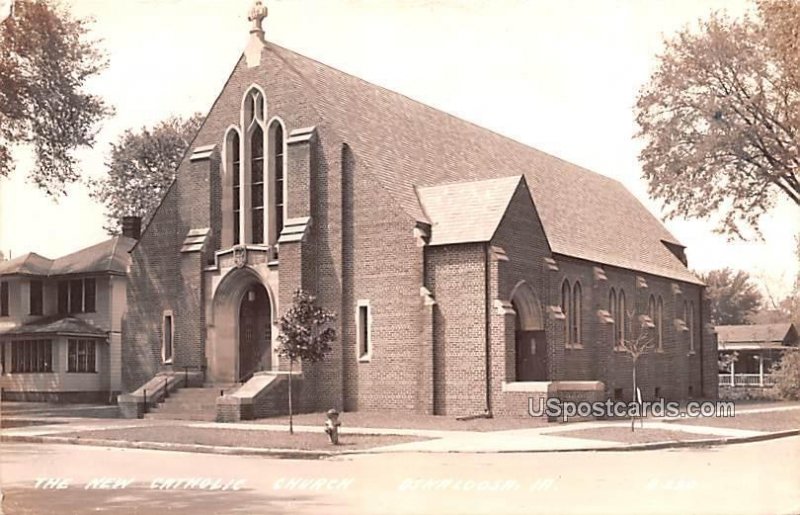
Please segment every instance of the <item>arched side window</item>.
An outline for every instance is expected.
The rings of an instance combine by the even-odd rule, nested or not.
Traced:
[[[272,235],[270,243],[273,244],[277,241],[284,226],[285,202],[285,161],[284,138],[284,129],[282,123],[277,119],[272,121],[269,127],[269,149],[270,157],[269,161],[270,171],[270,179],[272,206],[270,213],[271,223],[273,227],[270,233]]]
[[[581,322],[582,312],[582,291],[580,283],[576,282],[573,288],[572,305],[571,313],[572,319],[572,343],[575,345],[581,345],[582,339],[582,326]]]
[[[620,289],[618,298],[617,329],[617,345],[622,347],[626,334],[625,330],[626,322],[626,303],[624,291]]]
[[[231,224],[227,227],[232,227],[232,243],[235,245],[241,243],[241,162],[240,139],[237,130],[231,130],[226,140],[227,173],[230,174],[231,196],[231,211],[232,209]]]
[[[562,311],[565,317],[565,346],[571,346],[571,311],[570,307],[571,299],[571,291],[569,282],[565,279],[562,285],[561,306]]]
[[[250,197],[251,201],[251,212],[250,216],[251,230],[251,242],[254,244],[260,244],[264,243],[264,201],[265,197],[264,192],[264,139],[263,132],[260,126],[256,126],[253,131],[251,137],[250,149],[251,153],[250,163],[251,185]]]
[[[617,325],[617,299],[615,290],[611,287],[609,294],[608,305],[608,309],[611,321],[611,333],[612,347],[617,345],[616,335]]]
[[[657,300],[656,311],[656,320],[655,318],[657,345],[657,349],[662,352],[663,348],[663,302],[662,297],[659,296]]]

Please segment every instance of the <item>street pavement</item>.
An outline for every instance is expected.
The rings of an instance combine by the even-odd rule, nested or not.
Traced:
[[[0,459],[0,479],[5,497],[3,507],[6,514],[97,513],[201,513],[394,514],[409,513],[456,514],[541,513],[648,514],[652,513],[785,514],[800,513],[800,436],[721,447],[629,452],[590,452],[518,454],[429,454],[425,453],[356,455],[324,460],[297,460],[65,445],[3,444]],[[194,488],[173,481],[195,477]],[[120,486],[116,489],[92,488],[101,486]]]

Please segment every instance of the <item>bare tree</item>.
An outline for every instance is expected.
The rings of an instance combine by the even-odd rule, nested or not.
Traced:
[[[618,349],[626,354],[632,360],[632,373],[633,399],[637,402],[637,365],[640,358],[652,350],[655,346],[655,340],[654,331],[655,325],[650,317],[644,314],[637,314],[634,308],[633,310],[627,310],[625,314],[627,319],[626,329],[623,333],[621,342]],[[631,430],[634,431],[634,419],[632,416]],[[630,331],[626,330],[630,327]]]

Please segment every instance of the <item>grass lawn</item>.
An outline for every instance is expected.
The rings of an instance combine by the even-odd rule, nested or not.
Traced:
[[[545,418],[498,418],[490,419],[482,418],[460,421],[453,417],[394,412],[345,412],[340,415],[340,419],[343,423],[343,427],[378,428],[416,429],[458,431],[476,431],[480,432],[544,427],[549,425]],[[307,413],[293,416],[294,425],[307,425],[323,427],[325,419],[325,413]],[[288,415],[279,417],[265,418],[251,422],[255,424],[273,424],[288,425]]]
[[[618,442],[632,444],[639,443],[647,443],[671,441],[679,441],[698,440],[712,438],[712,436],[678,431],[673,431],[661,429],[641,428],[637,426],[632,433],[630,426],[618,427],[607,427],[565,431],[557,432],[548,432],[546,436],[557,436],[598,440]]]
[[[800,409],[749,414],[745,413],[726,418],[718,417],[707,417],[687,418],[673,423],[677,424],[698,425],[706,426],[730,428],[772,432],[795,429],[800,429]]]
[[[197,428],[178,426],[151,426],[131,428],[59,433],[58,436],[83,438],[147,442],[193,444],[232,447],[270,448],[279,449],[306,450],[340,450],[363,449],[423,440],[422,438],[399,436],[349,435],[345,431],[340,434],[340,446],[331,445],[326,434],[321,429],[319,433],[295,433],[294,435],[281,431],[248,430],[216,428]]]

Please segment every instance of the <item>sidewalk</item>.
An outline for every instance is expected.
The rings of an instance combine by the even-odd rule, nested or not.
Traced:
[[[624,435],[631,424],[630,420],[612,421],[578,422],[499,431],[482,431],[349,427],[342,427],[343,435],[376,435],[417,437],[423,440],[371,448],[366,450],[320,451],[319,455],[363,453],[417,452],[472,453],[585,451],[625,450],[734,443],[800,434],[800,428],[787,431],[762,431],[695,424],[677,424],[687,418],[636,421],[636,430],[640,435],[648,432],[665,437],[658,441],[628,442],[580,436],[598,430]],[[79,432],[127,429],[158,426],[192,428],[204,431],[215,430],[230,432],[250,431],[289,432],[286,425],[253,422],[241,423],[221,423],[168,420],[92,419],[64,417],[35,417],[21,414],[9,420],[28,420],[37,424],[24,427],[13,427],[0,430],[3,441],[17,441],[67,443],[90,443],[76,438],[64,438],[60,435]],[[142,447],[152,443],[153,449],[194,450],[190,444],[172,444],[161,442],[127,442],[131,446]],[[800,405],[737,410],[737,415],[800,410]],[[321,425],[294,425],[296,433],[321,433]],[[196,452],[214,452],[237,453],[237,448],[226,447],[221,450],[203,449]],[[112,440],[92,438],[91,445],[101,445]],[[285,455],[293,449],[261,449]],[[241,454],[263,454],[257,450],[240,448]],[[125,446],[126,441],[114,440],[113,446]]]

